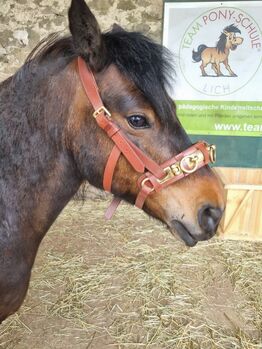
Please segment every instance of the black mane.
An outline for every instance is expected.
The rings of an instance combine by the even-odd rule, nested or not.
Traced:
[[[226,40],[227,38],[225,34],[223,33],[222,32],[219,38],[219,41],[218,41],[216,46],[218,53],[223,53],[225,52]]]
[[[167,95],[166,88],[170,86],[171,77],[174,72],[172,64],[172,57],[170,51],[138,32],[114,31],[115,30],[102,34],[106,45],[107,53],[106,65],[115,64],[122,74],[132,81],[147,99],[166,125],[173,116],[171,103]],[[30,69],[30,65],[34,63],[43,64],[51,60],[56,60],[55,71],[62,69],[74,59],[77,55],[73,43],[72,37],[65,37],[61,38],[56,34],[52,34],[46,39],[39,43],[37,47],[31,52],[27,59],[26,63],[21,69]]]

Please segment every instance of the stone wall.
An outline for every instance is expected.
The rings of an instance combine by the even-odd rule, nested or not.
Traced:
[[[67,12],[71,0],[0,0],[0,81],[7,77],[15,71],[21,65],[28,54],[41,39],[45,37],[50,33],[61,31],[66,33],[68,29]],[[97,17],[103,31],[110,28],[115,21],[126,29],[140,31],[152,37],[157,41],[161,41],[162,19],[162,14],[163,0],[157,0],[86,0],[88,4]]]

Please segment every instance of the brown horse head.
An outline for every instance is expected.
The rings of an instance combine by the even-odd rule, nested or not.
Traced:
[[[82,57],[94,72],[101,96],[105,106],[112,114],[112,119],[123,130],[127,137],[156,162],[162,163],[174,155],[188,148],[191,144],[189,139],[177,118],[175,106],[166,89],[171,72],[170,55],[168,51],[141,34],[119,30],[115,26],[112,31],[102,34],[95,18],[83,0],[73,0],[69,13],[70,28],[76,53]],[[176,232],[187,244],[192,246],[200,240],[206,240],[214,235],[224,209],[224,203],[223,192],[221,184],[210,168],[206,166],[201,170],[157,193],[150,195],[145,202],[144,209],[148,214],[162,221],[168,226],[172,233]],[[93,110],[89,100],[83,90],[79,78],[76,64],[72,62],[71,67],[73,75],[72,81],[75,85],[75,94],[68,124],[67,143],[69,149],[73,156],[82,177],[101,189],[104,169],[113,144],[103,131],[98,128],[92,115]],[[133,204],[139,189],[137,183],[139,175],[130,165],[122,155],[115,170],[112,186],[112,194]]]

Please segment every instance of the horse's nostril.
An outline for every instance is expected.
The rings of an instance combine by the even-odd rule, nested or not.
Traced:
[[[220,208],[216,208],[211,206],[204,206],[199,210],[198,214],[198,218],[199,224],[203,231],[210,234],[214,234],[216,231],[219,223],[222,216],[222,212]]]

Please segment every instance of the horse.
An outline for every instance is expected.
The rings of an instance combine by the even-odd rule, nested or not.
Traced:
[[[218,41],[216,47],[208,47],[202,44],[198,46],[197,51],[192,50],[192,57],[195,62],[199,62],[202,60],[200,67],[202,76],[208,76],[205,69],[208,64],[211,64],[212,68],[217,76],[224,76],[220,69],[220,63],[223,63],[228,72],[231,77],[238,77],[232,70],[228,62],[228,58],[230,50],[234,50],[243,43],[243,38],[235,35],[242,32],[233,24],[232,24],[223,29]]]
[[[211,238],[215,234],[225,206],[223,187],[220,180],[207,164],[214,158],[214,148],[201,141],[193,145],[177,118],[175,105],[167,90],[172,67],[169,51],[139,32],[129,32],[116,25],[106,32],[102,33],[95,17],[84,0],[72,0],[68,13],[70,35],[61,37],[53,35],[39,44],[19,70],[0,85],[0,261],[0,322],[18,310],[26,295],[33,265],[40,242],[60,212],[86,181],[94,186],[111,192],[116,197],[141,208],[149,215],[163,222],[173,235],[177,235],[189,246],[194,246],[197,242]]]

